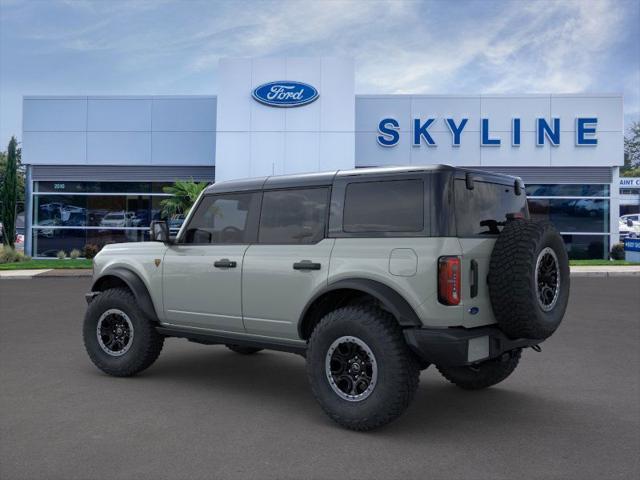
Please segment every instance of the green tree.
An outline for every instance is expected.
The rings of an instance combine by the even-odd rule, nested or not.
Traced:
[[[176,214],[187,214],[200,194],[207,186],[208,182],[195,182],[192,180],[178,180],[171,186],[163,187],[164,192],[173,195],[172,197],[165,199],[161,201],[162,213],[167,216],[172,216]]]
[[[635,121],[629,128],[628,133],[624,140],[624,165],[621,169],[621,176],[630,177],[640,177],[640,122]]]
[[[8,146],[6,158],[6,164],[2,178],[2,187],[0,193],[0,197],[2,204],[0,215],[2,219],[3,227],[3,242],[13,248],[15,240],[15,227],[16,213],[17,191],[17,140],[12,136]]]
[[[24,167],[21,163],[21,148],[17,146],[16,151],[16,162],[17,184],[17,202],[19,203],[24,202],[25,198],[25,176]],[[0,186],[3,182],[2,178],[3,179],[7,164],[7,151],[0,151]]]

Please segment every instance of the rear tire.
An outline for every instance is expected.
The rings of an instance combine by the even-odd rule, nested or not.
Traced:
[[[83,331],[84,344],[91,361],[101,370],[109,375],[121,377],[132,376],[144,370],[153,364],[158,357],[163,347],[164,337],[157,332],[155,326],[151,320],[147,318],[137,304],[134,296],[129,290],[122,288],[113,288],[103,292],[92,300],[87,309],[84,320]]]
[[[449,381],[462,389],[471,390],[483,389],[494,385],[504,380],[514,371],[518,364],[521,356],[521,348],[511,352],[507,352],[500,357],[486,361],[476,365],[456,367],[449,367],[437,366],[438,371]]]
[[[413,354],[406,345],[400,328],[391,314],[372,306],[356,305],[337,309],[324,316],[312,333],[307,352],[307,371],[313,394],[327,415],[343,427],[358,431],[367,431],[389,423],[401,415],[408,406],[414,395],[419,381],[419,366]]]
[[[249,355],[254,354],[264,349],[261,348],[253,347],[237,345],[233,344],[226,344],[225,346],[230,350],[237,353],[244,355]]]

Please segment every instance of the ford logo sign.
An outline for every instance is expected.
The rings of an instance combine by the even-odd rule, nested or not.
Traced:
[[[254,89],[252,95],[254,99],[263,104],[275,107],[296,107],[311,103],[317,99],[319,95],[317,90],[312,86],[305,83],[293,81],[275,81],[260,85]]]

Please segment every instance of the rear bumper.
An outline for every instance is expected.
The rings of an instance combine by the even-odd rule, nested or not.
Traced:
[[[519,348],[538,345],[542,340],[528,339],[509,339],[497,326],[487,326],[468,329],[462,328],[410,328],[404,330],[405,339],[410,348],[425,362],[438,365],[449,366],[461,366],[473,364],[497,357],[506,352]]]

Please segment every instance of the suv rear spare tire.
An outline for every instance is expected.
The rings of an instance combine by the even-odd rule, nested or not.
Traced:
[[[512,338],[546,339],[557,329],[564,315],[568,303],[570,285],[568,256],[561,236],[550,223],[525,220],[514,220],[507,223],[497,240],[492,252],[488,278],[488,285],[492,307],[497,322],[506,335]]]

